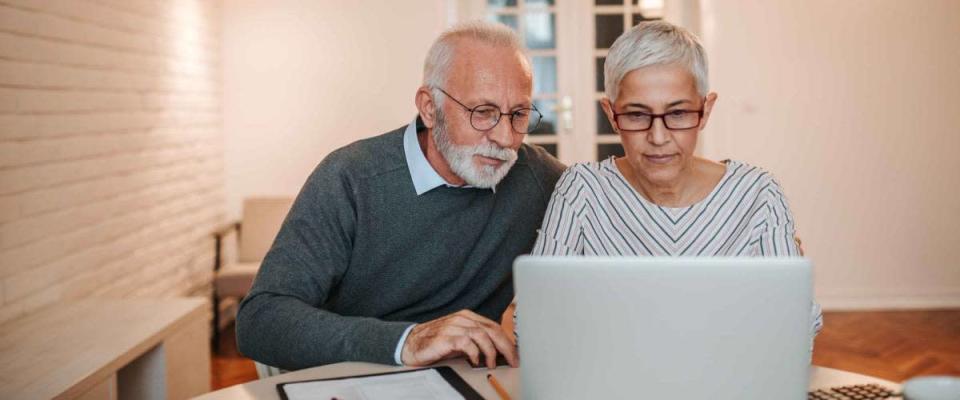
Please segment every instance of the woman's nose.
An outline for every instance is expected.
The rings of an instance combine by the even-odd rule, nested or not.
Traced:
[[[660,146],[669,143],[671,138],[671,134],[663,122],[662,118],[655,118],[650,129],[647,133],[647,141],[653,145]]]

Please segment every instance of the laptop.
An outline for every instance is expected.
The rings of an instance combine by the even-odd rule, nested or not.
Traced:
[[[514,262],[514,276],[518,299],[518,325],[522,398],[529,399],[807,399],[810,357],[812,283],[810,262],[802,258],[582,257],[546,257],[522,256]]]

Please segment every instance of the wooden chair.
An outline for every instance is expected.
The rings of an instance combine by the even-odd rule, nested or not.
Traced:
[[[262,260],[271,246],[293,202],[293,198],[279,197],[257,197],[244,200],[241,220],[230,224],[214,233],[216,249],[214,266],[213,289],[213,342],[214,352],[218,350],[220,328],[235,318],[235,306],[249,291],[257,274]]]

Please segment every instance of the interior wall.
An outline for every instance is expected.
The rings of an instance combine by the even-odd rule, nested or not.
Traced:
[[[87,297],[177,296],[203,289],[211,277],[214,248],[210,233],[224,221],[223,147],[220,126],[219,1],[183,0],[158,2],[146,0],[48,1],[0,0],[0,322],[13,319],[53,303]]]
[[[423,60],[432,41],[445,28],[450,10],[446,0],[378,1],[232,0],[224,3],[223,32],[224,130],[225,134],[227,209],[231,217],[239,217],[243,198],[251,196],[295,196],[312,170],[329,152],[359,139],[373,136],[405,125],[415,117],[414,95],[421,82]]]
[[[774,173],[786,190],[807,253],[816,263],[816,294],[826,308],[960,307],[960,156],[960,2],[948,0],[906,2],[895,0],[799,1],[701,0],[702,32],[710,58],[711,84],[720,97],[702,142],[704,155],[714,159],[733,158],[763,167]]]

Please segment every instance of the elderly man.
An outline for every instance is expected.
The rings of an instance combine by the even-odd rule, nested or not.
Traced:
[[[498,352],[516,366],[515,347],[496,322],[513,298],[511,267],[515,257],[530,250],[550,196],[564,166],[539,147],[522,144],[523,136],[538,125],[541,116],[531,103],[532,72],[514,33],[503,26],[477,22],[459,26],[442,34],[431,47],[425,62],[423,84],[415,95],[419,116],[406,127],[345,146],[329,154],[308,178],[265,259],[252,290],[241,304],[237,322],[239,351],[262,363],[287,370],[345,361],[425,365],[450,357],[467,356],[472,363],[493,367]]]

